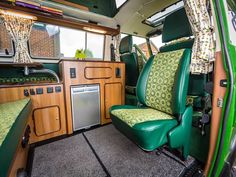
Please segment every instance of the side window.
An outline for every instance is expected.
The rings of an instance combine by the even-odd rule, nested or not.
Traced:
[[[71,29],[62,27],[60,27],[60,49],[61,57],[72,58],[74,57],[77,49],[85,49],[85,34],[86,32],[78,30]]]
[[[11,38],[8,33],[4,25],[0,23],[0,56],[5,57],[9,56],[9,57],[14,55],[13,44]]]
[[[132,36],[133,40],[133,44],[136,44],[146,57],[149,58],[149,53],[147,43],[145,38],[134,36]],[[127,36],[127,34],[121,34],[121,39]],[[139,51],[137,54],[140,55]]]
[[[162,35],[161,35],[154,37],[150,38],[151,46],[153,54],[154,55],[155,55],[159,52],[159,48],[164,45],[162,42]]]
[[[74,58],[77,49],[81,49],[85,51],[87,58],[103,59],[104,43],[104,35],[92,33],[87,32],[75,29],[66,28],[48,24],[40,23],[35,23],[32,29],[29,41],[29,47],[30,53],[33,58],[55,59],[66,58]]]
[[[30,37],[29,41],[29,45],[30,53],[33,58],[57,58],[60,56],[59,45],[60,47],[59,37],[60,31],[58,26],[50,25],[49,24],[35,23],[33,26]]]
[[[85,52],[88,58],[90,58],[103,59],[104,47],[104,35],[94,34],[96,33],[91,33],[87,32],[87,40],[86,44],[87,44],[86,48],[86,52]]]
[[[133,36],[133,44],[136,44],[141,50],[146,57],[149,58],[149,53],[147,43],[145,38],[137,37],[138,36]],[[139,53],[136,54],[141,55]]]

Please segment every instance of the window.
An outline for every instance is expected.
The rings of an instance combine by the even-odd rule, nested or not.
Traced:
[[[30,37],[29,42],[30,53],[33,58],[52,58],[56,59],[63,58],[74,58],[77,49],[82,49],[86,51],[87,58],[103,59],[104,43],[104,35],[86,32],[84,31],[66,28],[53,25],[46,24],[40,23],[35,23],[33,26]]]
[[[156,13],[150,17],[145,20],[144,23],[149,25],[153,27],[157,27],[163,24],[163,22],[165,18],[165,17],[174,12],[184,7],[184,2],[182,1],[180,1],[168,7],[163,10]]]
[[[133,42],[133,44],[136,44],[146,57],[149,58],[149,53],[147,43],[145,38],[134,36],[132,36]],[[125,37],[126,36],[128,35],[124,34],[121,34],[121,39]],[[138,55],[141,55],[139,54],[141,53],[137,52]]]
[[[136,44],[146,57],[149,58],[149,52],[146,39],[141,37],[133,36],[133,44]],[[136,54],[141,55],[139,53]]]
[[[35,23],[32,28],[31,34],[30,36],[29,43],[30,53],[33,58],[58,58],[60,57],[59,44],[60,46],[59,37],[60,30],[59,32],[59,27],[52,25],[45,24],[39,23]]]
[[[101,59],[103,58],[104,44],[104,36],[102,35],[91,33],[87,33],[87,39],[86,54],[88,58],[94,58]]]
[[[4,25],[2,24],[0,24],[0,56],[13,56],[14,54],[13,46],[11,38],[8,33]]]
[[[117,9],[123,5],[127,0],[116,0],[116,5]]]
[[[77,30],[65,28],[60,28],[60,47],[61,57],[68,57],[73,58],[75,55],[77,49],[85,49],[85,33],[86,32]]]
[[[161,35],[154,37],[150,38],[150,40],[151,42],[153,55],[156,55],[158,52],[159,48],[163,46],[164,44],[162,42],[162,35]]]

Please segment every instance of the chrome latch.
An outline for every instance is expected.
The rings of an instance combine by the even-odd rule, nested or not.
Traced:
[[[223,105],[223,99],[222,98],[218,98],[217,101],[217,107],[221,107],[222,109]]]

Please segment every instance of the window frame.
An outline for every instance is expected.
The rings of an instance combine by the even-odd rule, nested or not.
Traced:
[[[11,40],[11,44],[13,51],[12,55],[1,55],[0,53],[0,58],[13,58],[14,57],[16,52],[15,48],[15,44],[13,40]]]
[[[16,52],[15,49],[15,44],[13,40],[12,40],[10,36],[9,35],[10,39],[13,53],[11,54],[13,55],[1,55],[1,52],[0,54],[0,58],[13,58],[14,57]]]
[[[91,33],[103,36],[103,43],[102,48],[103,46],[102,53],[102,58],[89,58],[86,60],[91,61],[103,61],[105,60],[104,55],[105,57],[105,49],[106,35],[94,32],[89,32],[84,30],[80,30],[75,28],[70,28],[63,26],[58,26],[60,29],[60,27],[76,30],[85,32],[85,49],[87,49],[87,33]],[[62,59],[75,59],[72,57],[38,57],[32,56],[32,54],[30,48],[30,40],[27,41],[28,50],[30,57],[36,61],[39,60],[46,60],[50,61],[51,60],[58,61]],[[45,23],[43,24],[47,24],[49,23]]]
[[[145,19],[142,21],[142,23],[151,27],[156,28],[161,27],[159,26],[163,25],[163,21],[165,20],[159,22],[161,23],[160,24],[155,26],[155,24],[149,23],[147,22],[147,18],[148,19],[157,14],[158,13],[159,13],[172,6],[184,0],[178,0],[178,1],[172,4],[171,4],[163,9],[156,12],[149,16]],[[173,10],[172,12],[168,13],[170,14],[174,12]]]

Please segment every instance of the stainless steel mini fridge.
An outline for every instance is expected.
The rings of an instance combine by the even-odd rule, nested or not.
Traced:
[[[90,85],[84,85],[72,86],[71,89],[72,112],[73,120],[73,129],[74,131],[86,128],[88,128],[94,125],[100,124],[100,89],[98,84],[94,84]]]

